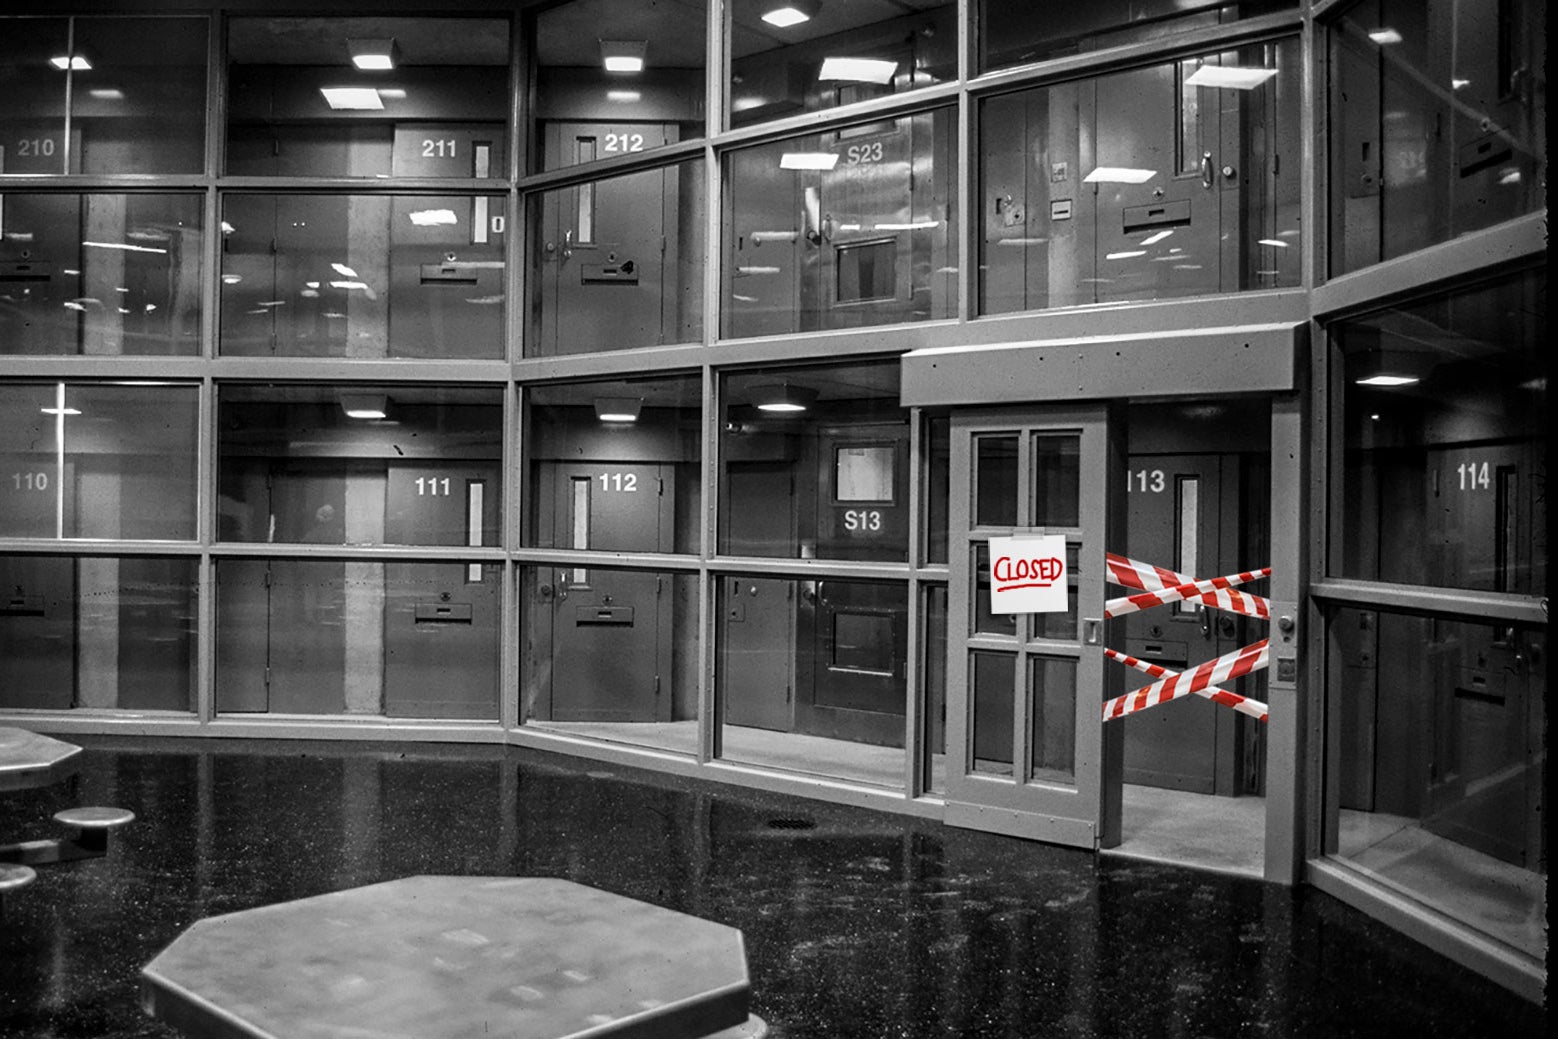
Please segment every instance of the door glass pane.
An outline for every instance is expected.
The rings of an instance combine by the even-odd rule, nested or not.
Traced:
[[[1069,783],[1074,782],[1075,762],[1075,727],[1077,664],[1075,659],[1044,657],[1034,657],[1029,659],[1030,777],[1034,782]]]
[[[208,22],[204,19],[136,18],[76,18],[74,24],[75,57],[90,62],[90,70],[71,71],[72,136],[81,153],[72,171],[93,174],[137,174],[199,172],[204,168],[204,142]]]
[[[1068,641],[1075,641],[1079,638],[1078,629],[1078,583],[1081,577],[1080,546],[1075,544],[1067,544],[1066,551],[1068,579],[1067,610],[1062,612],[1036,613],[1032,615],[1034,638]]]
[[[971,634],[1013,636],[1017,634],[1017,614],[991,613],[991,581],[989,545],[982,542],[973,546],[973,572]]]
[[[945,752],[948,613],[948,589],[944,584],[927,587],[924,597],[924,618],[923,667],[925,696],[924,735],[924,784],[927,792],[945,792]]]
[[[1018,437],[1014,434],[976,436],[974,444],[974,526],[1015,527],[1018,523],[1017,483]]]
[[[1034,474],[1033,487],[1032,526],[1045,528],[1075,527],[1079,524],[1080,504],[1080,436],[1075,434],[1035,434],[1032,441]]]
[[[969,772],[1009,776],[1013,775],[1014,688],[1017,658],[1015,654],[979,651],[970,652],[970,722],[972,751]]]

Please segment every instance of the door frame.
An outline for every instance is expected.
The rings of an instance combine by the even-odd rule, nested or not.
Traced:
[[[1118,490],[1125,463],[1123,417],[1118,404],[1100,402],[954,411],[952,415],[949,570],[949,607],[946,751],[946,823],[1091,849],[1119,843],[1123,729],[1103,724],[1100,690],[1106,697],[1121,680],[1104,667],[1103,648],[1111,640],[1104,616],[1104,554],[1123,531],[1124,497]],[[976,574],[972,562],[976,546],[994,535],[1058,533],[1078,549],[1075,575],[1077,622],[1073,639],[1035,638],[1024,621],[1014,637],[972,634]],[[1033,778],[1031,757],[1032,720],[1028,678],[1030,661],[1055,657],[1076,659],[1075,704],[1071,722],[1074,757],[1070,784]],[[1014,654],[1011,776],[980,774],[973,769],[973,694],[970,681],[972,653],[986,649]],[[1078,526],[1046,528],[1030,525],[1032,441],[1035,434],[1074,432],[1079,435]],[[976,435],[1017,433],[1018,526],[998,528],[973,524],[975,477],[973,445]]]

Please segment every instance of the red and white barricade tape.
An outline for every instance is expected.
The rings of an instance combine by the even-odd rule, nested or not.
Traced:
[[[1200,664],[1186,672],[1176,672],[1106,647],[1105,655],[1158,680],[1103,704],[1103,720],[1117,718],[1194,693],[1265,722],[1268,716],[1268,705],[1221,688],[1217,685],[1263,669],[1269,665],[1269,642],[1263,640]],[[1270,600],[1238,590],[1236,586],[1271,576],[1270,568],[1201,580],[1112,553],[1105,554],[1109,582],[1139,591],[1105,602],[1105,617],[1114,618],[1181,601],[1196,601],[1204,606],[1269,620]]]
[[[1269,620],[1271,603],[1261,596],[1236,590],[1235,586],[1270,576],[1270,568],[1202,580],[1198,580],[1109,553],[1106,558],[1111,583],[1143,590],[1132,595],[1109,600],[1105,605],[1105,617],[1116,617],[1189,599],[1210,607]]]
[[[1198,688],[1192,680],[1188,691],[1263,721],[1267,721],[1268,707],[1262,702],[1227,691],[1211,684]],[[1118,651],[1106,648],[1104,652],[1106,656],[1155,678],[1170,679],[1181,677],[1181,673],[1173,671],[1160,665],[1147,662]],[[1130,699],[1153,688],[1149,686],[1110,701],[1104,705],[1104,720],[1154,705],[1148,702],[1141,707],[1129,707]],[[1152,702],[1162,702],[1185,694],[1177,691],[1173,696],[1162,697]],[[1211,660],[1208,665],[1217,663]]]

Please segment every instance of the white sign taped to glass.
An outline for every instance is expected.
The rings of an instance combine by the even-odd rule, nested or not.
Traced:
[[[992,537],[989,542],[991,565],[991,613],[998,614],[1065,612],[1068,608],[1068,577],[1065,535]]]

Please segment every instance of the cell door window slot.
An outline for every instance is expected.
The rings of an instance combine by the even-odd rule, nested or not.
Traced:
[[[1122,214],[1124,233],[1129,234],[1142,231],[1174,228],[1191,225],[1190,200],[1178,200],[1148,205],[1124,207]]]
[[[836,299],[839,304],[892,300],[897,298],[897,239],[837,246],[835,256],[836,278]]]
[[[576,245],[590,245],[596,241],[595,214],[595,186],[592,182],[577,186]],[[578,165],[593,162],[597,156],[597,139],[592,136],[582,136],[575,139],[575,160]]]
[[[590,517],[592,478],[588,476],[571,476],[572,498],[572,522],[570,548],[584,550],[590,548]],[[574,568],[569,571],[568,581],[571,587],[587,587],[589,578],[587,568]]]
[[[1199,478],[1194,476],[1179,476],[1176,481],[1177,512],[1176,517],[1176,569],[1179,574],[1193,578],[1199,575],[1198,543],[1199,529]],[[1203,609],[1199,602],[1182,601],[1174,605],[1175,613],[1183,615],[1196,615]]]
[[[471,547],[481,547],[483,542],[483,528],[485,480],[467,480],[466,519],[467,545]],[[467,564],[467,583],[480,583],[483,579],[483,563]]]
[[[1203,157],[1200,123],[1200,87],[1190,81],[1202,63],[1202,58],[1178,62],[1176,69],[1176,80],[1178,87],[1176,111],[1176,171],[1181,176],[1195,175],[1201,172]]]
[[[894,446],[890,445],[847,445],[838,447],[835,452],[835,502],[840,503],[892,504],[895,499]]]

